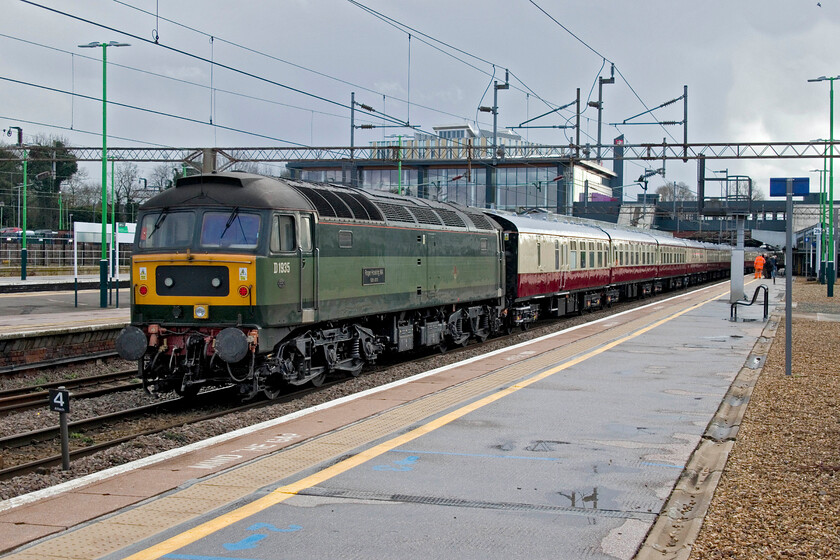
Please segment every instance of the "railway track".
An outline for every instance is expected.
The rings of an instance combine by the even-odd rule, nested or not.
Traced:
[[[140,436],[156,434],[211,419],[239,413],[281,403],[287,403],[343,383],[350,380],[343,378],[323,384],[320,388],[308,388],[283,395],[273,400],[259,401],[237,406],[225,406],[223,410],[214,410],[210,412],[198,412],[195,407],[206,405],[193,400],[185,413],[182,399],[172,399],[148,406],[74,422],[69,425],[71,433],[77,434],[81,440],[72,445],[71,460],[87,456],[111,448]],[[58,448],[58,428],[54,427],[18,435],[0,438],[0,449],[11,450],[40,447],[38,458],[10,465],[13,452],[7,453],[6,465],[0,464],[0,482],[31,472],[45,472],[51,467],[61,464],[61,456],[54,453]],[[547,320],[531,327],[530,332],[516,332],[512,334],[487,340],[483,343],[474,342],[465,347],[452,347],[445,358],[447,362],[457,361],[471,352],[485,352],[543,334],[558,327],[557,320]],[[674,295],[669,293],[638,300],[621,302],[608,309],[603,309],[575,318],[566,318],[560,321],[560,329],[596,319],[617,312],[654,302],[658,299]],[[411,365],[414,371],[406,373],[405,376],[441,365],[435,360],[443,358],[438,354],[430,352],[409,362],[385,360],[365,372],[363,376],[385,373],[391,368]],[[129,433],[118,426],[131,421],[125,418],[145,416],[166,415],[174,413],[176,417],[163,418],[152,428],[135,429]],[[213,399],[216,394],[223,395],[224,389],[201,392],[197,397]],[[85,433],[91,430],[101,430],[93,438]],[[105,433],[110,433],[106,441],[96,442],[96,438],[103,437]],[[47,398],[43,398],[40,405],[45,407]],[[66,381],[55,384],[68,385]]]
[[[96,360],[118,358],[116,351],[108,350],[105,351],[48,359],[35,362],[24,362],[0,367],[0,375],[14,374],[52,367],[56,367],[79,364]]]
[[[161,418],[159,424],[153,427],[93,444],[78,447],[70,451],[71,460],[81,458],[118,445],[141,436],[152,435],[187,425],[280,403],[292,401],[315,392],[321,391],[340,383],[345,380],[336,380],[325,384],[318,388],[312,387],[289,393],[273,400],[256,401],[207,413],[191,414],[186,418],[177,411],[183,408],[184,400],[180,398],[170,399],[152,404],[69,423],[68,428],[71,433],[83,433],[99,429],[108,432],[120,431],[119,424],[131,421],[139,417],[174,414],[175,418]],[[60,433],[58,426],[0,438],[0,449],[11,450],[40,446],[43,450],[42,457],[0,469],[0,480],[5,480],[61,464],[61,456],[48,452],[45,443],[56,442],[50,449],[58,448]],[[205,392],[200,394],[206,405],[212,405],[212,401],[223,397],[230,389],[224,388]],[[10,453],[8,459],[14,458]]]
[[[45,406],[48,398],[49,389],[54,389],[62,386],[68,390],[73,391],[72,398],[88,398],[105,395],[114,392],[132,390],[142,387],[137,377],[137,371],[134,369],[79,378],[39,384],[35,387],[24,387],[0,391],[0,415],[15,411],[21,411]]]

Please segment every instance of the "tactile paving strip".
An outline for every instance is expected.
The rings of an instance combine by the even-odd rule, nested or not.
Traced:
[[[203,480],[188,488],[120,513],[34,545],[8,557],[22,560],[37,559],[93,559],[153,536],[165,528],[183,523],[282,480],[336,458],[353,455],[360,446],[367,445],[455,407],[559,365],[566,361],[652,325],[674,314],[677,306],[683,309],[711,298],[707,290],[670,304],[663,304],[585,338],[500,368],[487,374],[399,406],[343,428]],[[200,493],[203,499],[184,500],[185,493]]]

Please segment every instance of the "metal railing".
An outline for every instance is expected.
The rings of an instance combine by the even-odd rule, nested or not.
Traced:
[[[769,291],[766,285],[760,284],[762,285],[757,286],[751,301],[749,303],[746,301],[736,301],[731,304],[730,315],[730,321],[737,321],[737,310],[739,305],[750,306],[756,302],[759,292],[763,290],[764,291],[763,312],[763,319],[767,320],[769,313]]]
[[[27,269],[49,268],[66,270],[68,274],[73,272],[74,262],[73,240],[61,239],[56,240],[27,240]],[[0,246],[0,274],[8,276],[19,270],[21,266],[21,241],[1,241]],[[101,246],[97,243],[78,243],[77,248],[77,260],[79,269],[88,268],[98,269],[101,258]],[[132,245],[121,245],[119,252],[119,266],[121,271],[127,272],[130,265],[130,260]]]

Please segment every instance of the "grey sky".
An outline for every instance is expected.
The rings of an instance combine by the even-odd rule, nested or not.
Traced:
[[[809,84],[806,79],[840,74],[840,17],[837,1],[770,0],[682,2],[678,1],[536,0],[537,4],[611,62],[650,108],[681,95],[684,84],[689,86],[689,142],[800,141],[828,137],[829,83]],[[281,1],[151,0],[34,0],[40,3],[149,40],[157,26],[160,42],[347,106],[354,90],[359,101],[430,131],[434,125],[458,123],[478,118],[483,129],[492,127],[488,114],[476,114],[477,106],[492,104],[492,65],[435,44],[471,64],[463,63],[423,43],[417,34],[408,35],[346,0]],[[345,108],[218,68],[212,71],[212,97],[210,64],[15,0],[0,0],[3,16],[0,22],[0,77],[47,86],[97,98],[101,95],[101,49],[81,49],[76,46],[94,41],[125,41],[132,47],[108,49],[108,61],[144,70],[147,74],[109,65],[107,99],[207,122],[212,114],[214,123],[263,136],[254,136],[116,107],[109,109],[108,129],[113,147],[144,142],[178,147],[287,145],[274,139],[309,145],[349,146],[349,111]],[[510,68],[512,89],[499,92],[499,125],[512,126],[549,109],[538,96],[558,106],[573,100],[578,86],[586,99],[604,61],[526,0],[390,2],[382,0],[360,0],[361,4],[495,65],[497,80]],[[0,129],[20,124],[27,135],[59,134],[78,146],[100,146],[101,103],[0,80]],[[818,176],[808,171],[820,165],[819,161],[729,161],[709,163],[709,167],[752,176],[766,193],[770,176]],[[646,110],[618,74],[615,85],[604,85],[604,122],[618,122]],[[629,143],[660,142],[669,133],[681,140],[681,127],[603,126],[605,144],[623,131]],[[696,166],[669,162],[666,177],[695,185]],[[550,144],[568,143],[562,130],[530,130],[529,140]],[[358,146],[405,129],[356,130]],[[660,120],[682,120],[681,103],[656,112]],[[232,46],[226,40],[332,77],[336,80]],[[596,111],[589,108],[583,131],[593,138],[597,135]],[[189,30],[132,9],[131,5],[194,28]],[[566,118],[546,117],[540,124],[563,124]],[[626,175],[633,179],[642,167],[630,164]],[[200,85],[168,80],[151,74],[159,74]],[[229,94],[235,91],[273,103]],[[609,77],[609,61],[599,73]],[[23,43],[21,39],[66,52]],[[525,85],[537,95],[524,95]]]

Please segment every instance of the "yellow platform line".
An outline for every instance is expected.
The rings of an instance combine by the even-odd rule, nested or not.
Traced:
[[[154,560],[199,540],[213,533],[285,501],[302,491],[322,483],[450,423],[470,413],[532,384],[587,360],[635,338],[687,313],[718,299],[723,294],[719,294],[649,325],[580,356],[460,408],[433,420],[406,433],[361,452],[356,455],[293,483],[278,488],[269,494],[246,505],[208,521],[158,544],[129,556],[124,560]]]

